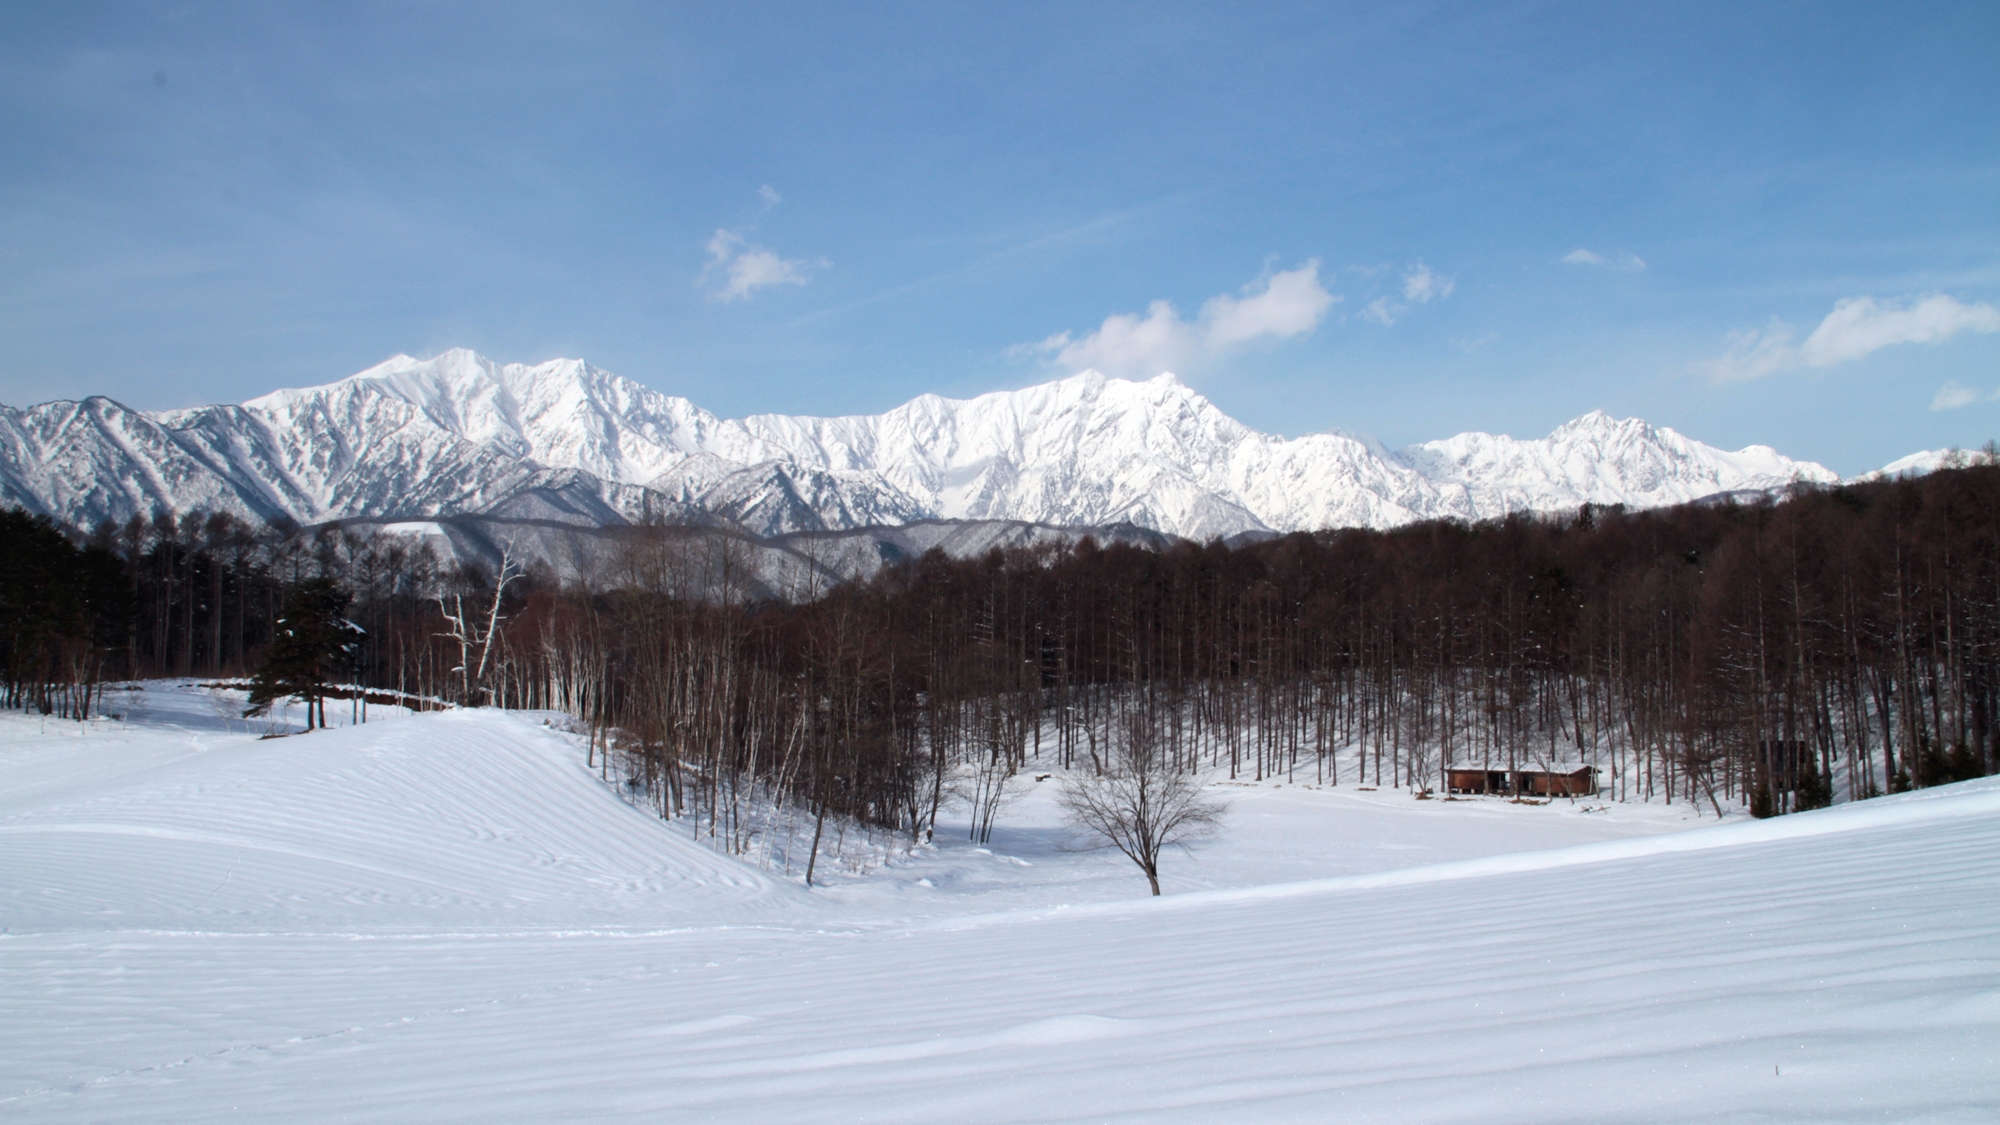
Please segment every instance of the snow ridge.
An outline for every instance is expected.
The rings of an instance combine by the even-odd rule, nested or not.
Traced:
[[[78,525],[199,508],[302,522],[491,514],[595,526],[701,511],[767,536],[935,520],[1014,520],[1071,527],[1125,523],[1190,538],[1352,526],[1385,528],[1430,518],[1479,519],[1592,504],[1655,507],[1730,492],[1839,480],[1830,470],[1757,445],[1729,453],[1648,423],[1591,412],[1534,441],[1475,432],[1392,451],[1367,438],[1333,431],[1288,439],[1247,428],[1170,374],[1135,382],[1089,372],[1047,384],[955,401],[928,394],[878,416],[724,418],[578,360],[504,365],[460,348],[426,360],[402,356],[324,386],[276,391],[239,405],[146,413],[103,398],[0,409],[0,498]]]

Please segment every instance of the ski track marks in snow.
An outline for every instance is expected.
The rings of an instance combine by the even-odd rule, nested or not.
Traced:
[[[0,846],[8,860],[4,905],[13,931],[75,926],[164,928],[433,927],[652,925],[780,890],[771,879],[691,842],[667,824],[623,810],[577,759],[570,739],[498,713],[448,712],[272,740],[206,735],[182,757],[108,780],[98,792],[73,793],[0,818]],[[76,753],[116,757],[116,748],[92,746]]]
[[[583,767],[574,741],[520,718],[490,712],[431,715],[262,743],[201,718],[196,691],[155,684],[154,713],[78,738],[8,717],[0,739],[0,1114],[9,1120],[778,1121],[1986,1122],[2000,1116],[2000,778],[1785,818],[1661,834],[1679,821],[1569,816],[1560,810],[1388,801],[1389,795],[1242,790],[1218,845],[1166,869],[1169,886],[1209,887],[1157,900],[1130,897],[1144,885],[1109,858],[1055,854],[1034,822],[986,849],[943,847],[879,874],[811,892],[690,843],[685,830],[627,806]],[[1281,877],[1316,868],[1337,877],[1257,885],[1256,853]],[[1365,827],[1313,835],[1301,810]],[[1578,846],[1496,855],[1507,841],[1563,842]],[[1474,844],[1439,842],[1455,826]]]

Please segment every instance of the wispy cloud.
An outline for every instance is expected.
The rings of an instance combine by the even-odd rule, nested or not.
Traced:
[[[1953,381],[1945,384],[1938,390],[1931,403],[1930,409],[1937,411],[1957,409],[1975,403],[1988,396],[1976,389],[1964,386]]]
[[[1388,328],[1410,311],[1411,305],[1418,305],[1449,296],[1455,288],[1455,279],[1435,273],[1420,259],[1403,273],[1402,300],[1386,295],[1375,298],[1363,307],[1361,316]]]
[[[760,185],[757,193],[760,200],[767,209],[778,205],[782,200],[781,194],[769,184]]]
[[[1186,372],[1206,358],[1264,339],[1281,339],[1310,333],[1340,298],[1324,289],[1319,279],[1319,262],[1316,258],[1295,269],[1269,274],[1243,288],[1238,295],[1218,295],[1205,302],[1196,319],[1184,319],[1168,300],[1155,300],[1144,315],[1120,314],[1108,317],[1097,330],[1078,339],[1067,332],[1013,350],[1050,356],[1057,364],[1077,370],[1092,369],[1111,375],[1147,377],[1167,371]]]
[[[1738,382],[1758,379],[1780,371],[1795,369],[1802,365],[1798,350],[1792,343],[1793,333],[1790,327],[1774,318],[1765,330],[1746,330],[1730,333],[1728,350],[1720,357],[1697,364],[1697,368],[1707,374],[1716,383]]]
[[[1061,251],[1087,240],[1103,238],[1116,228],[1135,219],[1180,206],[1213,195],[1212,189],[1182,191],[1126,210],[1106,214],[1073,226],[1019,241],[948,268],[844,303],[803,314],[796,323],[804,324],[833,318],[852,310],[912,293],[956,282],[1001,268],[1010,261]],[[1036,351],[1036,343],[1007,348],[1011,356]]]
[[[776,285],[802,285],[808,283],[812,270],[826,268],[831,264],[824,259],[785,259],[767,249],[750,244],[740,232],[718,228],[708,244],[709,259],[696,283],[705,284],[719,276],[723,284],[713,295],[715,299],[726,302],[749,297],[757,290]]]
[[[1404,276],[1404,295],[1406,299],[1419,304],[1450,296],[1455,287],[1455,279],[1437,274],[1419,260]]]
[[[1565,264],[1608,268],[1632,272],[1644,271],[1647,267],[1645,261],[1635,254],[1628,252],[1622,252],[1610,257],[1585,248],[1578,248],[1563,257],[1560,261]]]
[[[1988,393],[1953,381],[1948,381],[1937,392],[1929,407],[1934,411],[1954,410],[1981,402],[2000,402],[2000,388]]]
[[[1796,344],[1792,327],[1774,319],[1766,329],[1734,333],[1724,356],[1695,365],[1717,383],[1752,380],[1785,371],[1807,368],[1823,368],[1862,358],[1884,348],[1905,343],[1939,343],[1966,331],[1985,333],[2000,331],[2000,310],[1987,303],[1966,304],[1940,293],[1915,299],[1878,301],[1872,295],[1842,299],[1805,340]]]
[[[1367,303],[1362,309],[1361,316],[1385,327],[1393,325],[1400,315],[1407,310],[1405,306],[1398,304],[1387,296],[1377,298]]]

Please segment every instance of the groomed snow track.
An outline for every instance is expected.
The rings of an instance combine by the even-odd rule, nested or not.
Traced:
[[[0,760],[0,1115],[11,1121],[283,1121],[1460,1122],[1989,1122],[2000,1113],[2000,778],[1780,819],[1324,880],[1069,907],[896,917],[741,866],[630,806],[583,768],[575,742],[516,716],[461,712],[270,741],[171,726],[70,738],[4,732]]]

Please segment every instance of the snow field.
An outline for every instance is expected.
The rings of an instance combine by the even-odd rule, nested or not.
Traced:
[[[621,800],[584,768],[574,739],[494,711],[389,718],[364,727],[268,741],[225,731],[198,689],[154,684],[130,721],[78,737],[8,716],[0,734],[0,1109],[9,1120],[865,1121],[1991,1121],[2000,1115],[2000,778],[1764,822],[1682,821],[1693,809],[1417,802],[1400,793],[1238,787],[1220,841],[1165,865],[1159,901],[1122,858],[1059,851],[1045,791],[1029,794],[985,850],[952,838],[887,869],[811,891],[718,854]]]

